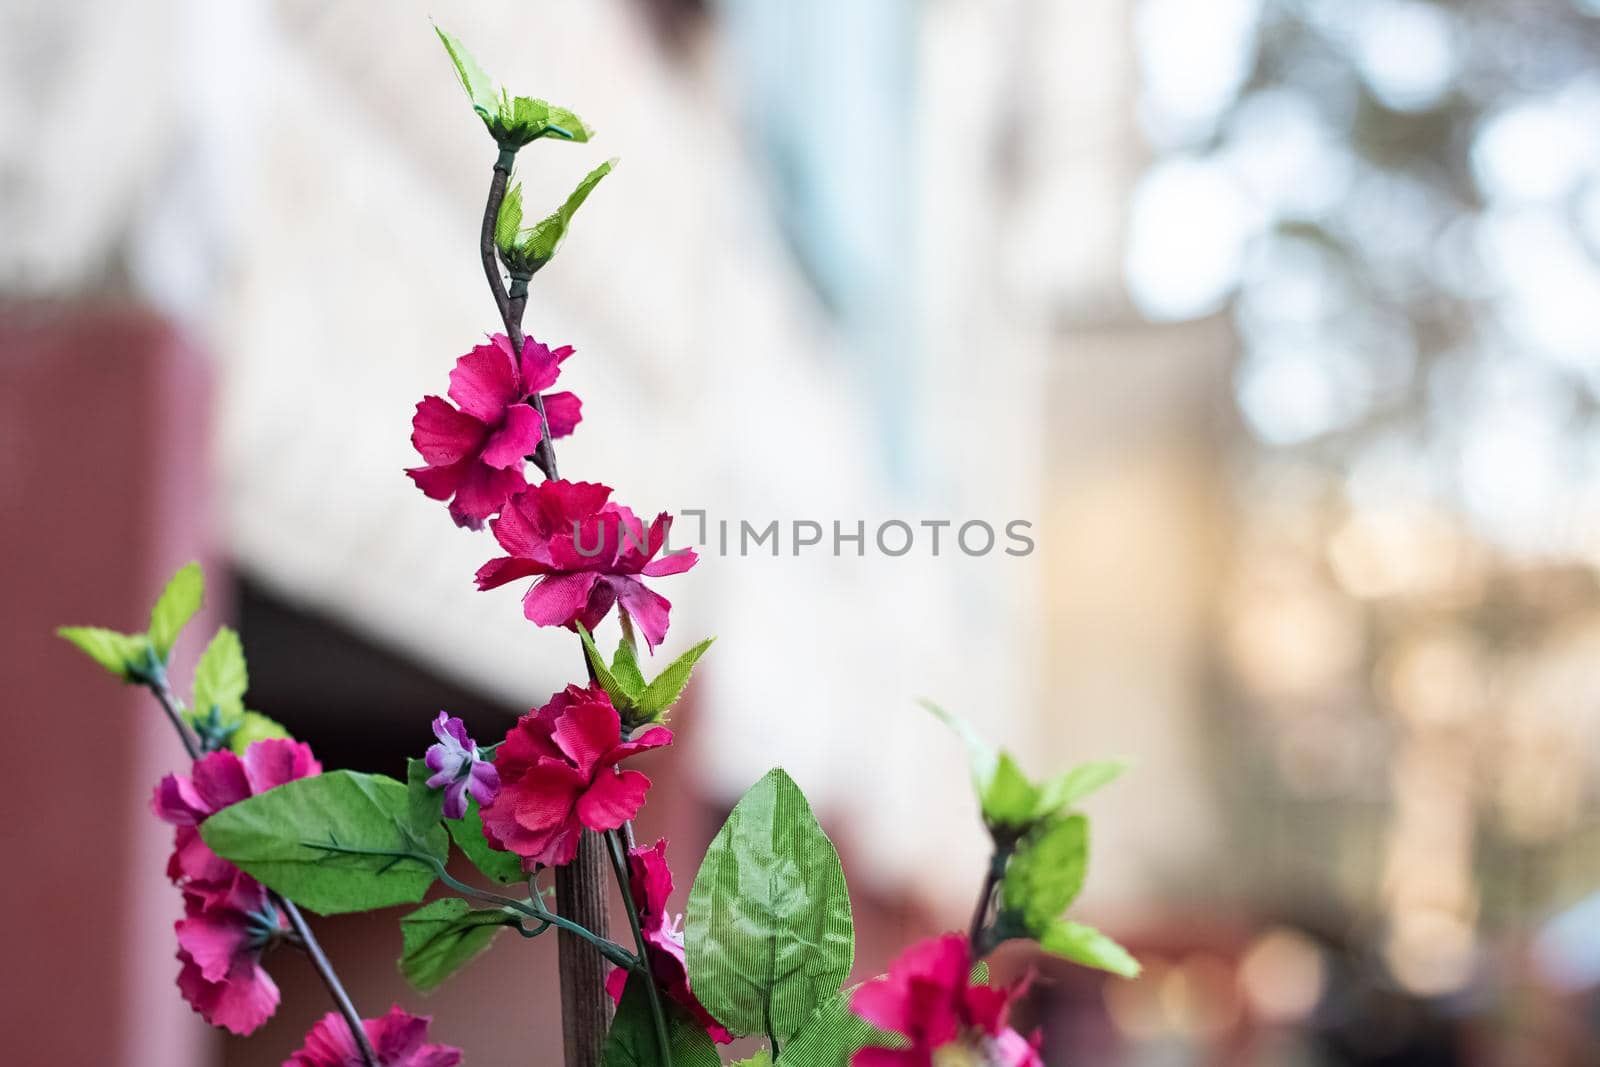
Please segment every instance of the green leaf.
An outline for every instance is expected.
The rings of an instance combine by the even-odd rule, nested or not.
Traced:
[[[693,885],[688,904],[686,925],[688,978],[700,1001],[724,1026],[738,1033],[770,1033],[782,1042],[801,1029],[818,1003],[836,992],[854,961],[854,938],[850,904],[838,855],[816,820],[802,792],[782,769],[774,769],[744,795],[712,842]]]
[[[531,262],[541,265],[553,257],[564,239],[572,218],[597,185],[614,167],[618,160],[612,159],[591,170],[557,210],[538,222],[530,229],[519,234],[517,243],[520,254]]]
[[[596,645],[589,630],[578,622],[577,627],[588,660],[596,679],[612,700],[619,712],[625,711],[630,703],[630,695],[619,680],[613,675],[610,667]]]
[[[494,238],[497,249],[504,254],[515,249],[521,229],[523,212],[521,183],[515,183],[510,186],[503,198],[497,215]]]
[[[108,671],[127,681],[141,680],[143,670],[153,653],[147,637],[143,635],[130,635],[99,627],[59,627],[56,634],[71,643]]]
[[[436,25],[435,30],[450,56],[461,84],[467,93],[476,111],[487,121],[497,113],[499,98],[492,81],[457,39]]]
[[[1037,936],[1049,927],[1076,898],[1083,886],[1088,867],[1088,820],[1080,814],[1062,818],[1052,818],[1034,829],[1020,843],[1006,870],[1002,887],[1002,894],[1005,910],[1020,915],[1029,932]]]
[[[603,1051],[602,1067],[664,1067],[650,1005],[648,990],[635,976],[629,976]],[[663,998],[671,1060],[674,1067],[720,1067],[720,1058],[710,1037],[675,1001]]]
[[[1056,814],[1115,780],[1126,770],[1127,764],[1122,761],[1098,761],[1081,764],[1048,781],[1040,788],[1036,814],[1041,817]]]
[[[248,686],[248,673],[241,642],[236,632],[225,626],[220,628],[202,654],[195,671],[193,690],[193,710],[197,715],[206,716],[213,707],[217,708],[224,723],[230,724],[244,715],[243,697]]]
[[[1000,828],[1015,832],[1024,831],[1036,821],[1039,791],[1029,780],[1009,753],[1001,751],[987,787],[980,792],[980,804],[984,821],[991,829]]]
[[[520,915],[510,908],[473,909],[464,899],[442,897],[403,917],[400,921],[403,943],[399,967],[408,982],[420,992],[432,991],[453,973],[487,949],[504,927],[519,925]]]
[[[236,753],[241,755],[256,741],[271,739],[292,739],[290,732],[280,724],[264,714],[246,709],[229,737],[229,748]]]
[[[573,111],[550,104],[543,100],[525,97],[508,98],[502,93],[498,117],[490,125],[491,131],[502,141],[521,145],[542,137],[554,137],[561,140],[583,143],[589,140],[593,132]]]
[[[191,562],[180,569],[168,583],[152,609],[148,633],[149,640],[160,660],[165,663],[181,630],[199,610],[203,593],[203,576],[199,564]]]
[[[407,816],[412,827],[422,831],[443,821],[443,790],[430,788],[425,782],[433,775],[423,759],[408,758],[407,763]]]
[[[851,998],[860,984],[840,991],[823,1001],[813,1012],[805,1024],[790,1042],[781,1047],[779,1062],[786,1067],[847,1067],[854,1052],[865,1047],[903,1047],[906,1041],[898,1035],[880,1030],[850,1011]],[[882,981],[881,977],[870,980]]]
[[[716,639],[710,638],[697,644],[675,660],[643,690],[637,701],[638,709],[648,715],[658,717],[677,701],[688,682],[694,665]]]
[[[970,769],[975,791],[981,798],[995,774],[999,754],[997,750],[963,719],[924,698],[919,703],[960,737],[968,751]]]
[[[631,701],[636,701],[646,689],[647,685],[637,661],[635,648],[626,635],[619,643],[614,657],[612,669],[615,678]]]
[[[1043,949],[1066,959],[1127,978],[1137,977],[1142,967],[1127,951],[1111,939],[1092,927],[1063,919],[1055,921],[1039,940]]]
[[[515,853],[494,849],[488,842],[484,833],[479,805],[476,801],[469,798],[467,811],[461,820],[446,820],[445,825],[451,837],[463,853],[484,876],[500,884],[524,883],[527,879],[520,859]]]
[[[733,1063],[729,1067],[771,1067],[774,1063],[770,1049],[764,1047],[751,1056]]]
[[[272,889],[314,912],[326,915],[418,902],[436,877],[435,861],[443,864],[449,845],[442,826],[411,826],[407,790],[402,783],[386,777],[347,771],[337,771],[288,783],[219,811],[201,825],[201,836],[212,849]]]

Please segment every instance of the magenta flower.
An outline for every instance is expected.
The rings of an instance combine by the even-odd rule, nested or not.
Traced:
[[[862,984],[851,999],[851,1011],[877,1027],[903,1035],[910,1045],[899,1048],[867,1047],[854,1053],[850,1067],[933,1067],[937,1064],[978,1063],[1000,1067],[1044,1067],[1037,1050],[1037,1036],[1027,1040],[1005,1023],[1015,991],[968,984],[972,962],[966,937],[950,934],[915,944],[894,961],[886,978]]]
[[[211,898],[226,897],[236,879],[245,877],[231,864],[215,855],[201,838],[197,828],[211,813],[286,782],[322,773],[320,764],[306,744],[283,739],[266,739],[251,744],[242,758],[227,749],[205,755],[194,763],[190,777],[166,775],[155,789],[151,805],[157,817],[177,827],[174,850],[168,865],[168,877],[190,892]]]
[[[376,1055],[378,1067],[456,1067],[462,1060],[462,1052],[454,1047],[425,1043],[430,1018],[411,1015],[396,1005],[382,1018],[363,1020],[363,1027]],[[363,1059],[345,1019],[337,1013],[328,1013],[314,1025],[305,1037],[303,1045],[284,1062],[283,1067],[363,1067]]]
[[[520,855],[526,870],[569,863],[575,855],[582,829],[604,831],[618,828],[638,812],[651,783],[640,771],[619,769],[618,763],[637,753],[671,743],[673,733],[665,727],[653,726],[632,740],[622,741],[620,718],[603,689],[569,686],[544,706],[518,719],[494,757],[502,784],[500,793],[481,810],[486,839],[493,847]]]
[[[643,585],[642,577],[661,577],[689,570],[698,558],[691,549],[655,558],[665,545],[672,521],[665,511],[647,529],[630,509],[607,501],[613,490],[603,484],[546,481],[514,495],[491,527],[497,541],[510,555],[489,561],[477,571],[478,589],[487,590],[527,576],[538,578],[523,598],[525,617],[540,625],[574,627],[579,623],[592,630],[616,602],[635,621],[649,648],[660,643],[668,629],[670,602]]]
[[[433,394],[418,402],[413,422],[412,443],[427,465],[406,472],[430,499],[450,500],[449,511],[457,525],[476,529],[503,507],[508,497],[525,487],[524,459],[533,454],[542,437],[542,422],[529,401],[556,382],[562,362],[572,354],[571,345],[553,350],[529,337],[525,339],[521,360],[514,358],[508,337],[498,333],[457,360],[447,392],[456,406]],[[560,391],[542,397],[552,438],[570,435],[581,419],[581,403],[573,393]]]
[[[651,972],[658,985],[671,998],[683,1006],[716,1043],[730,1043],[733,1037],[701,1004],[690,989],[685,962],[685,949],[680,916],[669,918],[666,910],[673,887],[672,875],[665,856],[667,841],[660,838],[652,848],[638,847],[630,850],[628,857],[631,893],[647,947]],[[608,976],[606,988],[613,1001],[620,1004],[631,972],[615,967]]]
[[[260,963],[263,952],[275,942],[284,926],[262,885],[241,874],[220,900],[188,891],[184,895],[185,918],[175,923],[181,967],[177,984],[184,999],[209,1022],[240,1036],[251,1033],[272,1017],[280,998],[278,987]]]
[[[439,742],[427,748],[424,764],[435,773],[425,782],[428,788],[444,788],[443,815],[449,819],[460,819],[466,815],[468,794],[482,806],[489,804],[499,792],[500,780],[495,766],[481,755],[477,745],[467,733],[463,720],[441,711],[433,723],[433,731]]]

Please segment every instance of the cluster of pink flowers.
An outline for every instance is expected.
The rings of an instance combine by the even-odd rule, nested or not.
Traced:
[[[198,828],[211,814],[285,783],[321,773],[322,767],[307,744],[270,738],[251,744],[242,757],[224,749],[196,759],[189,776],[166,775],[153,791],[152,806],[156,815],[177,829],[167,874],[183,890],[184,918],[175,923],[180,969],[177,985],[185,1000],[209,1022],[242,1036],[255,1031],[273,1015],[281,998],[276,984],[261,962],[263,954],[290,933],[265,887],[216,854],[204,843]],[[456,1067],[462,1056],[456,1048],[424,1044],[429,1019],[406,1014],[396,1007],[384,1019],[363,1021],[382,1067]],[[330,1013],[307,1034],[304,1046],[287,1061],[284,1067],[363,1067],[362,1057],[342,1016]]]
[[[620,717],[604,690],[592,685],[587,687],[569,686],[542,707],[522,716],[509,731],[494,760],[501,786],[498,795],[481,810],[485,835],[492,846],[521,856],[526,870],[569,863],[574,857],[584,828],[601,832],[617,829],[635,816],[645,799],[651,780],[641,772],[619,766],[627,757],[671,743],[671,730],[653,725],[630,740],[622,740]]]
[[[933,1067],[943,1064],[986,1064],[995,1067],[1044,1067],[1037,1050],[1038,1035],[1027,1039],[1007,1025],[1009,1006],[1021,990],[971,984],[970,975],[973,962],[966,936],[951,933],[914,945],[894,961],[886,978],[863,983],[852,996],[851,1009],[878,1028],[901,1035],[907,1041],[902,1048],[868,1047],[854,1053],[850,1067]]]
[[[507,554],[482,565],[477,574],[478,588],[488,590],[521,578],[535,578],[523,599],[525,617],[539,625],[594,628],[615,604],[633,620],[650,649],[660,644],[668,629],[670,601],[647,587],[644,581],[687,571],[697,560],[692,549],[662,555],[673,521],[663,512],[647,526],[628,508],[610,501],[609,486],[553,479],[529,487],[524,473],[527,459],[536,454],[545,426],[530,401],[540,395],[552,439],[571,434],[581,419],[581,403],[571,392],[547,393],[573,349],[569,345],[554,350],[528,337],[519,359],[503,334],[458,358],[445,399],[431,394],[417,404],[411,440],[426,464],[406,472],[430,498],[447,501],[456,524],[478,530],[489,519],[495,537]]]
[[[190,776],[166,775],[155,789],[152,805],[157,816],[176,827],[174,849],[168,864],[168,875],[183,890],[185,917],[176,924],[181,968],[177,984],[184,997],[208,1022],[243,1036],[255,1030],[274,1014],[279,1000],[278,988],[260,962],[262,954],[285,934],[282,918],[261,885],[212,852],[200,837],[198,827],[209,815],[269,788],[322,771],[308,745],[277,739],[255,742],[242,758],[230,751],[211,752],[195,762]]]

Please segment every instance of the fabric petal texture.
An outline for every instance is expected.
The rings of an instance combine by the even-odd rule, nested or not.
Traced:
[[[496,752],[493,768],[499,783],[498,793],[481,807],[485,835],[492,847],[520,855],[525,869],[565,864],[573,858],[582,830],[613,830],[636,814],[649,789],[649,779],[638,771],[616,767],[622,760],[671,742],[671,731],[656,727],[635,741],[622,741],[620,717],[602,688],[569,686],[540,708],[520,717]]]
[[[662,556],[671,528],[671,517],[663,511],[647,528],[630,509],[610,502],[611,488],[600,484],[554,480],[532,485],[512,495],[490,528],[508,555],[485,563],[476,574],[479,589],[489,589],[520,577],[539,576],[523,597],[524,616],[539,625],[594,628],[617,605],[636,625],[651,651],[663,641],[670,623],[670,601],[647,587],[642,577],[663,577],[685,572],[698,561],[694,551],[681,551]]]
[[[1006,1025],[1007,1009],[1019,990],[969,984],[971,957],[966,936],[951,933],[912,945],[891,964],[887,977],[863,983],[851,997],[851,1011],[877,1028],[899,1034],[907,1041],[908,1048],[868,1047],[853,1053],[850,1067],[892,1067],[915,1064],[924,1067],[939,1063],[980,1063],[1004,1067],[1044,1067],[1037,1050],[1037,1039],[1027,1039]]]
[[[556,381],[570,346],[553,351],[529,338],[522,359],[514,358],[508,338],[498,333],[459,358],[449,375],[448,400],[432,394],[417,404],[412,426],[412,443],[425,464],[405,471],[428,498],[448,502],[449,513],[458,526],[477,530],[504,510],[509,500],[527,487],[525,460],[536,451],[543,434],[543,423],[531,402]],[[572,433],[581,417],[581,403],[569,392],[550,395],[559,419],[549,429],[554,437]]]

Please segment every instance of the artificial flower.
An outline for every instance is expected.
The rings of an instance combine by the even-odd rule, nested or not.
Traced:
[[[444,788],[443,815],[449,819],[461,819],[466,813],[468,795],[482,806],[492,802],[500,787],[500,780],[494,764],[484,757],[473,739],[468,735],[463,720],[441,711],[433,723],[433,731],[439,742],[427,748],[424,764],[435,773],[425,782],[428,788]]]
[[[487,562],[477,572],[478,588],[488,590],[525,576],[538,578],[523,598],[525,617],[539,625],[594,628],[616,602],[634,622],[651,649],[660,643],[668,629],[670,602],[644,585],[643,577],[661,577],[689,570],[696,561],[696,553],[688,549],[656,558],[666,544],[672,519],[662,511],[647,529],[630,509],[608,501],[612,490],[605,485],[561,480],[542,482],[513,496],[490,528],[508,555]]]
[[[731,1042],[733,1036],[713,1018],[691,991],[686,970],[684,937],[681,928],[681,916],[669,917],[667,911],[668,900],[673,888],[672,875],[665,856],[667,841],[660,838],[652,848],[638,847],[630,849],[628,859],[631,892],[646,945],[652,974],[659,987],[672,999],[685,1008],[718,1044]],[[630,972],[617,967],[608,974],[606,987],[614,1002],[620,1004]]]
[[[626,741],[622,739],[620,717],[604,691],[596,686],[569,686],[540,708],[519,718],[496,753],[495,762],[502,783],[499,795],[481,810],[486,838],[493,847],[518,854],[529,872],[539,865],[558,866],[573,860],[583,828],[602,832],[618,828],[638,812],[651,782],[640,771],[620,769],[620,762],[637,753],[671,743],[672,731],[657,725]]]
[[[524,462],[542,440],[543,422],[529,400],[556,382],[562,362],[573,353],[570,345],[555,350],[527,337],[520,360],[514,357],[508,337],[498,333],[457,360],[446,394],[454,404],[431,394],[417,404],[411,441],[426,463],[406,472],[426,495],[436,500],[450,500],[449,511],[457,525],[479,530],[486,519],[501,510],[508,497],[525,487]],[[571,392],[543,395],[544,412],[553,439],[571,434],[581,419],[581,402]]]
[[[175,924],[181,969],[176,983],[185,1000],[210,1023],[238,1035],[250,1034],[274,1014],[280,994],[274,981],[261,964],[262,953],[279,937],[285,927],[263,886],[242,874],[220,900],[188,891],[184,895],[185,918]]]
[[[852,996],[851,1011],[878,1028],[903,1035],[909,1044],[900,1048],[868,1047],[855,1052],[850,1067],[1044,1067],[1037,1050],[1037,1036],[1028,1040],[1007,1025],[1007,1013],[1016,991],[969,983],[972,961],[966,937],[951,933],[913,945],[894,961],[886,978],[863,983]]]
[[[456,1067],[462,1060],[462,1052],[454,1047],[425,1043],[431,1018],[411,1015],[396,1005],[382,1018],[362,1020],[362,1024],[377,1059],[377,1067]],[[292,1053],[282,1067],[363,1067],[364,1061],[345,1018],[337,1013],[328,1013],[308,1031],[301,1048]]]
[[[216,811],[287,782],[321,773],[321,766],[307,744],[285,739],[267,739],[251,743],[242,757],[226,749],[211,753],[195,761],[190,776],[166,775],[155,789],[151,804],[156,816],[177,827],[174,850],[168,865],[168,876],[187,890],[204,896],[224,897],[241,874],[233,865],[215,855],[201,838],[197,826]]]

